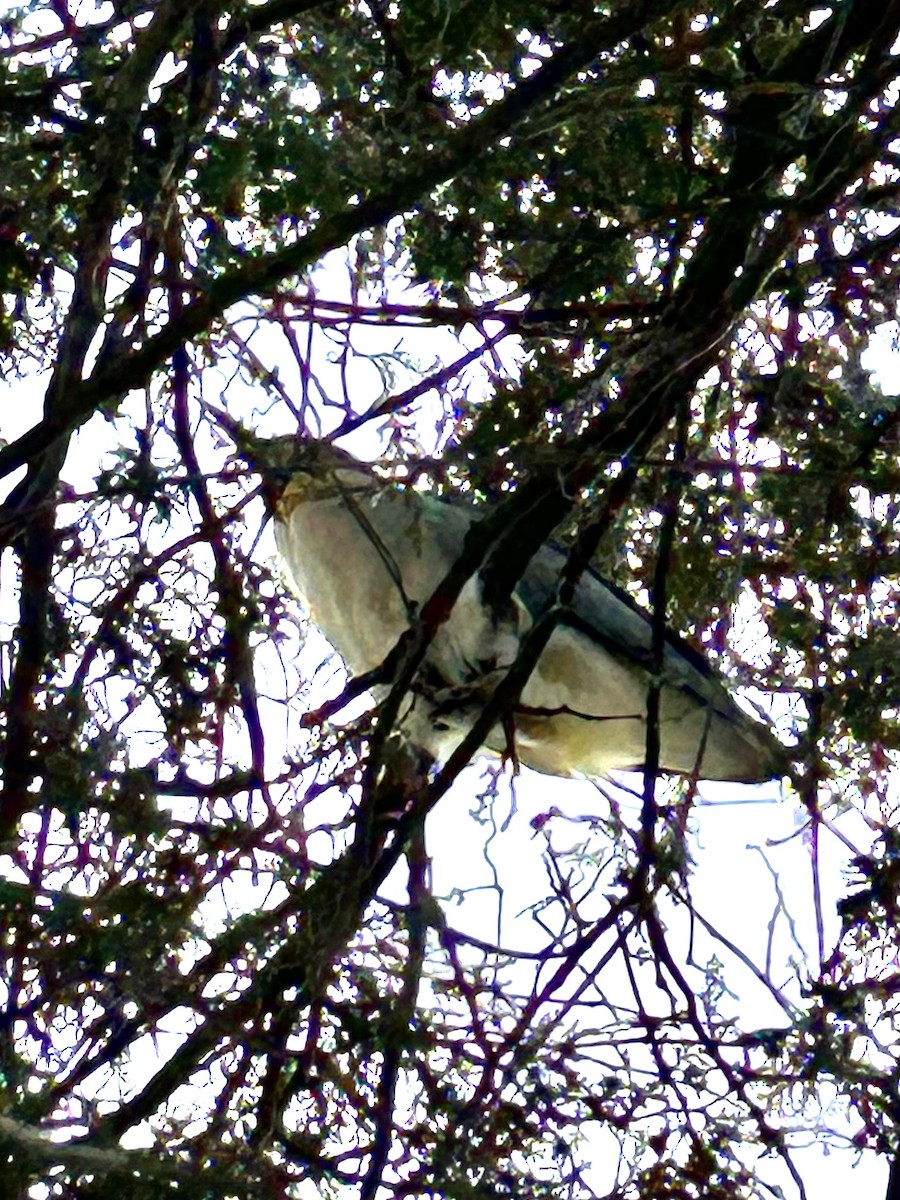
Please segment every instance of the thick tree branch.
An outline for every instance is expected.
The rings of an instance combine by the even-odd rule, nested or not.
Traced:
[[[70,394],[80,378],[88,350],[101,322],[109,265],[110,236],[133,152],[135,126],[146,90],[179,28],[193,7],[168,0],[161,7],[137,49],[110,85],[105,122],[95,149],[95,172],[78,243],[78,262],[73,299],[65,321],[57,360],[45,399],[45,414],[41,424],[59,422],[60,434],[27,457],[29,473],[4,506],[13,512],[12,533],[20,537],[19,549],[23,565],[23,597],[17,638],[27,652],[19,656],[12,676],[3,768],[2,833],[12,830],[29,803],[27,792],[35,769],[35,724],[34,701],[36,685],[46,664],[50,636],[51,574],[56,539],[54,506],[45,502],[55,489],[66,452],[68,435],[78,422],[71,419]],[[20,523],[23,512],[30,516],[23,528]]]
[[[245,1168],[233,1168],[208,1162],[195,1167],[182,1163],[168,1163],[151,1154],[133,1150],[99,1148],[72,1142],[51,1141],[46,1135],[25,1123],[5,1115],[0,1115],[0,1156],[6,1151],[14,1156],[12,1168],[24,1188],[30,1176],[38,1183],[50,1168],[61,1166],[80,1175],[90,1174],[128,1186],[133,1196],[156,1196],[159,1190],[177,1187],[179,1194],[226,1197],[236,1195],[269,1199],[272,1193],[272,1179],[254,1176]]]

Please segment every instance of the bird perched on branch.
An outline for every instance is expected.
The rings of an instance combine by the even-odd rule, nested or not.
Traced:
[[[655,679],[660,678],[658,733],[660,770],[704,779],[759,782],[782,774],[783,750],[763,723],[742,713],[706,660],[678,639],[668,634],[658,674],[650,621],[634,604],[594,573],[586,571],[536,661],[512,710],[486,734],[485,747],[550,775],[594,777],[643,766],[646,760],[648,696]],[[443,499],[389,483],[370,467],[328,442],[291,437],[261,439],[233,425],[240,452],[262,477],[280,554],[314,622],[355,673],[374,671],[388,660],[459,559],[468,532],[486,511],[483,507]],[[436,626],[400,719],[401,733],[440,762],[463,739],[496,685],[516,661],[524,635],[554,602],[565,555],[545,546],[533,556],[508,601],[498,607],[488,601],[482,571],[473,573]]]

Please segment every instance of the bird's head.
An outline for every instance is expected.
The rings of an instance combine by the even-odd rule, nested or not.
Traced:
[[[257,435],[229,417],[225,425],[235,442],[238,453],[262,479],[265,500],[271,514],[285,520],[295,505],[305,501],[328,498],[363,488],[370,490],[375,479],[371,469],[344,450],[327,441],[296,434],[265,438]]]

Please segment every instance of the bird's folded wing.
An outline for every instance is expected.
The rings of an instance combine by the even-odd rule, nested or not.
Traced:
[[[698,653],[672,634],[667,635],[661,671],[657,673],[650,621],[631,601],[590,571],[580,580],[572,607],[565,612],[522,694],[517,724],[523,760],[547,772],[592,775],[639,766],[646,760],[648,696],[654,680],[661,682],[659,721],[660,765],[665,770],[711,778],[757,781],[773,777],[783,770],[782,750],[766,726],[741,712],[716,673]],[[518,588],[519,599],[534,616],[545,608],[554,597],[565,556],[549,548],[536,555]]]

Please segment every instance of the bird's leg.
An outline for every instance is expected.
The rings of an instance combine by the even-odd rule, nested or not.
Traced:
[[[513,773],[517,776],[520,772],[520,763],[516,749],[515,734],[515,721],[512,713],[507,712],[503,716],[501,723],[505,741],[505,747],[502,757],[504,763],[508,761],[512,764]]]

